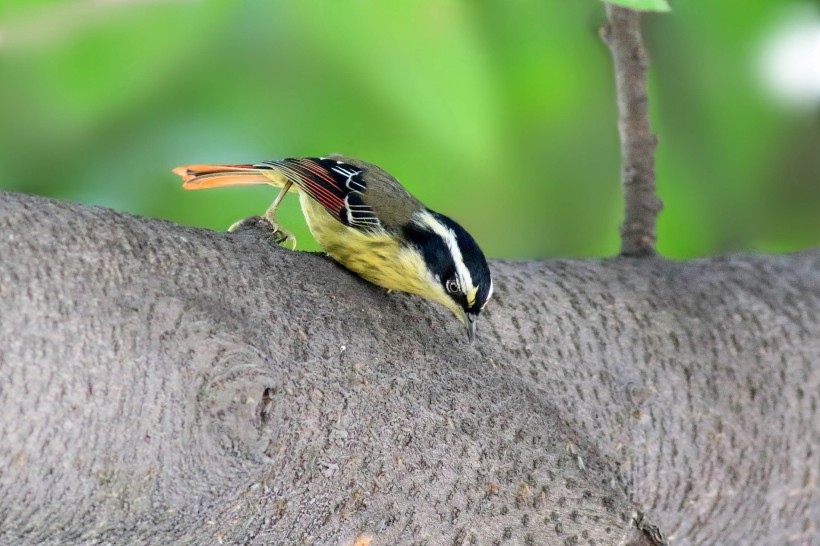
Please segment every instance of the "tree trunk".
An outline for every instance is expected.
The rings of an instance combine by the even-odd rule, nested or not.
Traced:
[[[666,539],[675,544],[808,544],[820,542],[820,418],[820,251],[783,256],[737,256],[678,263],[656,258],[492,263],[497,294],[480,320],[478,341],[470,346],[450,313],[414,296],[386,292],[359,279],[320,255],[294,252],[270,245],[260,228],[229,235],[19,194],[0,193],[0,432],[0,541],[5,544],[418,544],[654,544]]]

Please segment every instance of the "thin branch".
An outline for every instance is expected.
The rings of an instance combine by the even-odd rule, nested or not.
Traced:
[[[662,203],[656,194],[654,163],[654,149],[658,141],[651,131],[648,116],[648,101],[646,80],[648,56],[642,40],[639,12],[607,3],[605,7],[609,24],[601,28],[601,37],[612,53],[615,76],[617,101],[619,115],[618,124],[621,144],[622,170],[621,174],[625,201],[625,215],[621,230],[621,255],[632,256],[646,256],[655,254],[657,216],[662,208]]]

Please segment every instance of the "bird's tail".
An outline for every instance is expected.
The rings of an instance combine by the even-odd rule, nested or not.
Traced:
[[[276,186],[283,186],[286,180],[280,173],[269,169],[261,169],[256,166],[248,164],[230,165],[204,165],[196,164],[174,168],[173,172],[183,179],[183,188],[187,190],[205,189],[228,186],[239,186],[269,184]]]

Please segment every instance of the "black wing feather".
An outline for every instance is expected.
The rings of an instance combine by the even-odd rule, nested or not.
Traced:
[[[376,231],[382,229],[382,225],[370,206],[363,199],[367,186],[362,169],[331,158],[290,158],[279,160],[266,161],[256,166],[262,168],[275,168],[281,172],[304,192],[320,204],[342,224],[365,231]]]

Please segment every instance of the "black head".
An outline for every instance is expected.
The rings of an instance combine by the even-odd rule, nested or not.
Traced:
[[[475,332],[475,320],[492,295],[493,288],[490,271],[483,253],[471,235],[456,222],[445,216],[426,209],[416,215],[413,222],[405,226],[405,238],[417,247],[422,255],[428,269],[441,289],[438,299],[455,313],[467,325],[469,338],[473,339]]]

